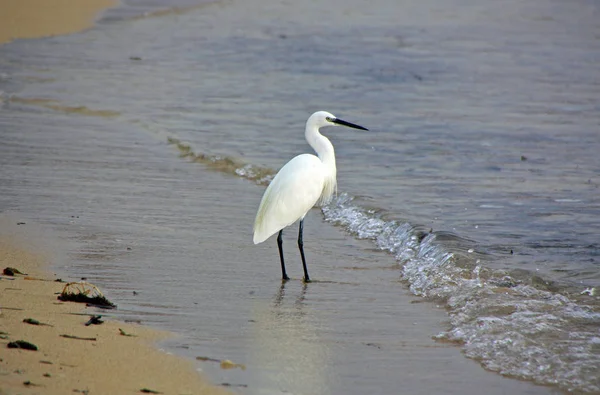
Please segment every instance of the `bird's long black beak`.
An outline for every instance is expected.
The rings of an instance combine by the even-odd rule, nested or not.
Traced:
[[[340,119],[338,118],[334,118],[336,119],[331,120],[331,122],[336,124],[345,126],[357,129],[368,131],[368,129],[359,125],[354,124]]]

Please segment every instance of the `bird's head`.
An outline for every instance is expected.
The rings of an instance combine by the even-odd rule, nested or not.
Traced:
[[[328,112],[324,111],[318,111],[310,116],[307,122],[307,127],[315,127],[318,129],[322,127],[328,126],[332,126],[341,125],[357,129],[364,130],[369,130],[363,127],[340,119]]]

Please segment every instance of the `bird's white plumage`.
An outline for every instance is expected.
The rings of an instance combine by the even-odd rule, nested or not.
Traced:
[[[320,128],[326,126],[341,125],[356,129],[369,130],[361,126],[340,119],[325,111],[320,111],[311,115],[306,123],[305,134],[306,140],[318,155],[304,154],[295,157],[282,167],[264,193],[255,219],[253,240],[255,244],[261,243],[274,234],[280,232],[277,241],[279,251],[283,281],[289,280],[285,267],[285,262],[282,245],[282,229],[300,220],[298,236],[298,244],[303,266],[305,282],[310,282],[304,251],[303,232],[303,220],[310,209],[314,206],[328,203],[337,189],[336,174],[336,165],[334,147],[328,139],[319,133]]]
[[[313,114],[307,121],[305,133],[306,140],[319,155],[303,154],[295,157],[282,167],[268,187],[263,196],[255,219],[253,240],[255,244],[261,243],[280,230],[303,218],[314,205],[328,203],[336,190],[336,170],[334,148],[330,141],[319,133],[319,128],[325,126],[332,125],[331,121],[336,117],[327,112],[321,111]]]
[[[297,156],[288,162],[277,174],[265,192],[259,207],[255,223],[253,240],[255,244],[261,243],[275,233],[284,228],[303,218],[306,214],[317,202],[322,194],[325,181],[323,165],[320,159],[314,155],[308,154],[303,154]]]

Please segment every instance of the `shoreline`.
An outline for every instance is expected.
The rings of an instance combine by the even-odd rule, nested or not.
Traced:
[[[104,324],[85,326],[91,315],[103,314],[96,309],[90,309],[79,303],[58,301],[57,296],[66,284],[58,282],[47,270],[49,266],[48,258],[41,254],[33,253],[22,248],[19,241],[1,234],[0,239],[0,268],[13,267],[26,274],[12,276],[0,275],[0,349],[0,373],[1,377],[0,394],[32,393],[56,394],[75,393],[140,393],[143,389],[165,394],[195,394],[218,395],[231,393],[222,388],[212,385],[197,372],[193,361],[163,352],[156,348],[156,342],[174,335],[140,325],[125,323],[103,317]],[[38,351],[17,348],[8,348],[8,343],[23,340],[38,346]],[[42,325],[33,325],[22,321],[30,317]]]
[[[33,38],[68,34],[77,32],[94,26],[95,21],[101,12],[118,4],[118,0],[85,0],[74,2],[67,0],[54,0],[50,1],[40,0],[5,0],[0,3],[0,45],[10,42],[16,39]]]
[[[51,259],[35,245],[36,237],[21,232],[10,219],[0,221],[0,349],[1,395],[34,393],[54,394],[77,393],[139,393],[144,389],[165,394],[183,394],[188,393],[212,395],[229,394],[225,389],[211,384],[198,373],[193,361],[160,351],[157,346],[158,341],[177,335],[136,324],[130,324],[103,317],[103,324],[85,326],[91,315],[99,315],[98,309],[89,309],[79,303],[58,301],[57,296],[66,284],[57,281],[51,271]],[[118,0],[86,0],[74,3],[68,0],[9,0],[0,3],[0,45],[16,40],[75,33],[92,27],[103,11],[118,4]],[[23,340],[35,345],[38,351],[8,347],[8,343]],[[5,276],[1,273],[7,267],[13,267],[28,275]],[[42,325],[31,325],[22,320],[32,318]],[[70,338],[61,335],[76,336]]]

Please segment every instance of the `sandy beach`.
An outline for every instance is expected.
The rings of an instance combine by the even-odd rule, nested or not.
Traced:
[[[68,0],[54,0],[50,1],[38,0],[7,0],[0,3],[0,44],[8,42],[18,38],[31,38],[72,33],[91,27],[96,17],[100,11],[118,3],[114,0],[89,0],[73,2]]]
[[[0,354],[0,394],[130,393],[199,394],[226,394],[225,390],[211,385],[197,373],[193,362],[159,351],[155,342],[173,335],[138,325],[114,321],[104,318],[102,324],[85,326],[90,317],[83,304],[58,301],[57,296],[66,284],[57,281],[49,270],[51,258],[42,253],[28,251],[25,243],[10,236],[15,225],[3,221],[0,240],[0,268],[12,267],[27,275],[0,276],[0,346],[3,350]],[[72,33],[91,27],[99,12],[116,4],[116,0],[90,0],[75,2],[64,0],[31,0],[19,1],[10,0],[0,3],[0,45],[18,38],[31,38]],[[21,340],[33,344],[38,350],[9,348],[7,344]],[[41,324],[35,325],[23,321],[31,318]]]
[[[0,242],[0,264],[1,268],[14,267],[25,275],[3,276],[0,281],[0,346],[3,350],[0,357],[1,395],[11,394],[120,393],[136,393],[153,391],[166,394],[226,394],[226,390],[211,386],[196,372],[192,362],[159,351],[153,345],[159,340],[167,338],[169,334],[138,325],[108,320],[98,325],[84,325],[95,311],[87,311],[83,304],[57,301],[57,295],[65,286],[46,270],[48,262],[45,256],[23,250],[9,237],[1,237]],[[8,348],[8,344],[21,340],[37,346],[37,350]],[[35,319],[40,325],[27,324],[26,319]]]

